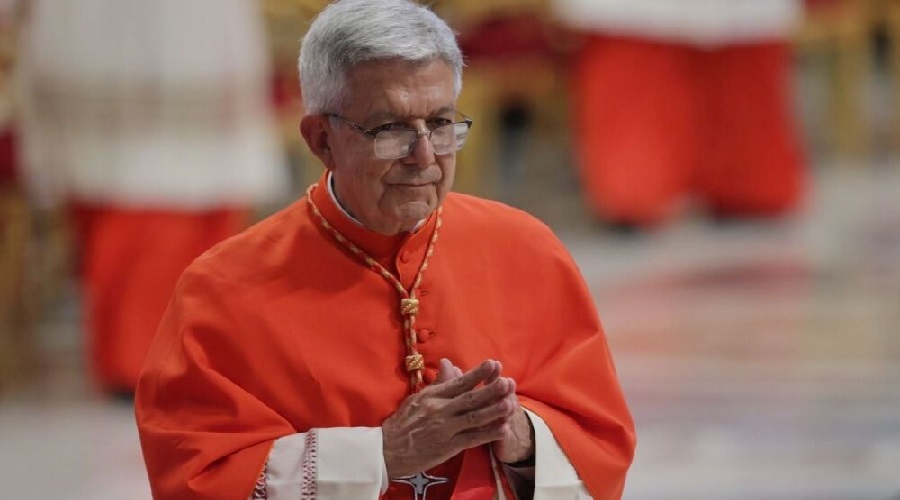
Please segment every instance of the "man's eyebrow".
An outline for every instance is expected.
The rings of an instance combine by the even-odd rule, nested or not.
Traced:
[[[455,107],[449,106],[444,106],[435,111],[430,114],[430,116],[435,116],[442,115],[446,113],[455,113],[456,111]]]
[[[382,123],[390,121],[396,121],[400,118],[392,113],[383,111],[381,112],[377,112],[373,114],[366,117],[363,122],[368,124],[373,122],[377,122]]]

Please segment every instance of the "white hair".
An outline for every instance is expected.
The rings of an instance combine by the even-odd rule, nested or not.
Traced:
[[[338,0],[323,9],[312,22],[302,42],[299,58],[299,71],[303,102],[306,112],[312,114],[337,111],[342,102],[346,76],[351,69],[364,62],[375,60],[397,60],[415,62],[423,62],[439,59],[445,61],[455,73],[454,90],[457,96],[461,90],[463,59],[453,30],[431,10],[410,0]]]

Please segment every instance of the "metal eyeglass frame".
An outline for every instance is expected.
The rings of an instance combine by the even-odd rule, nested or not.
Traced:
[[[411,128],[407,130],[417,133],[415,141],[410,144],[410,150],[406,155],[394,157],[386,158],[379,156],[376,149],[375,153],[379,158],[388,160],[403,158],[412,154],[418,142],[419,138],[424,135],[431,141],[431,137],[435,130],[445,127],[463,124],[467,125],[467,132],[472,126],[474,122],[471,118],[457,111],[455,113],[462,117],[462,121],[452,122],[438,126],[433,129],[429,129],[428,133]],[[351,126],[374,141],[377,139],[377,133],[391,131],[389,128],[394,123],[384,124],[368,129],[336,113],[323,113],[324,116],[331,118],[336,118]],[[455,150],[460,151],[462,146]],[[448,152],[441,155],[451,154]]]

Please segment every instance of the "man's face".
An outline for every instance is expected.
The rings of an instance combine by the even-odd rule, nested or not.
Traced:
[[[330,159],[326,164],[333,172],[336,195],[344,207],[369,229],[385,234],[394,234],[412,229],[419,221],[426,218],[440,205],[453,184],[456,153],[436,156],[426,136],[420,136],[414,150],[404,158],[389,160],[379,158],[375,155],[373,140],[348,124],[336,120],[327,124]],[[343,117],[368,129],[390,124],[392,128],[409,128],[427,132],[429,124],[451,122],[455,117],[454,73],[443,60],[417,64],[395,61],[374,61],[357,66],[347,76],[346,98],[342,109],[337,111]]]

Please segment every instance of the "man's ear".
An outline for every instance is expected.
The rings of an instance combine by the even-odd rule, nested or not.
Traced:
[[[306,115],[301,118],[300,125],[300,132],[312,153],[320,159],[327,170],[333,170],[334,162],[329,142],[330,135],[333,131],[328,122],[328,117],[321,115]]]

